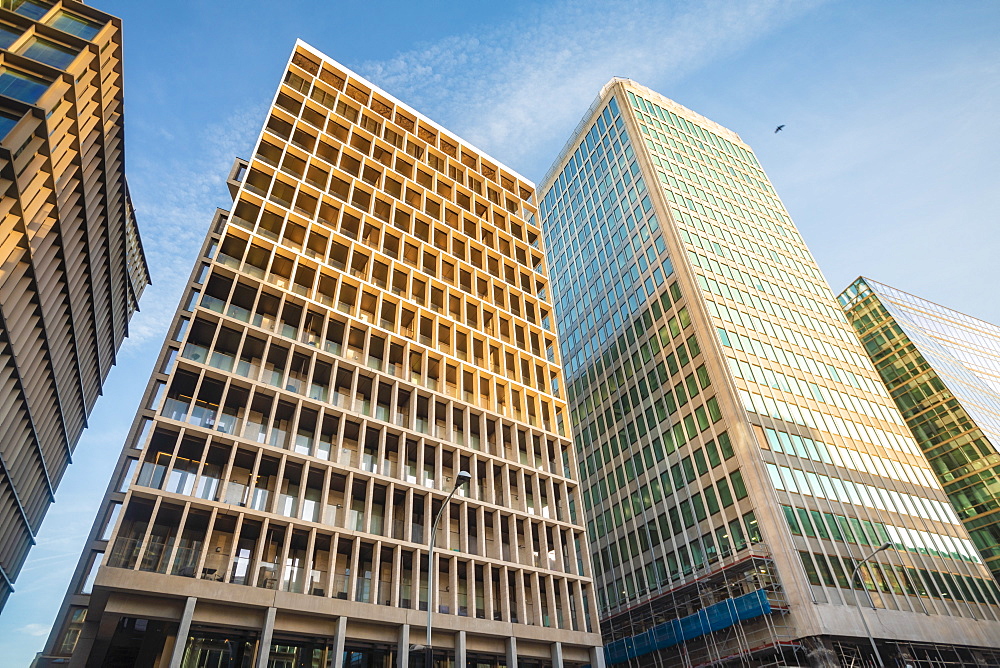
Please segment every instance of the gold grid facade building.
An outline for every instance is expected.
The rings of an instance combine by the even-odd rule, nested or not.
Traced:
[[[550,667],[599,664],[597,620],[560,370],[532,184],[304,43],[297,43],[251,160],[236,163],[230,182],[235,199],[231,213],[219,212],[198,260],[53,635],[41,665],[71,656],[70,665],[297,665],[423,665],[424,653],[410,648],[423,640],[428,604],[434,612],[434,665]],[[433,519],[462,470],[473,478],[446,508],[435,551],[436,591],[427,593],[427,540]]]
[[[538,191],[578,459],[608,665],[876,665],[860,615],[866,615],[887,665],[995,665],[1000,659],[1000,608],[997,588],[755,156],[735,133],[628,79],[607,83]],[[892,547],[879,553],[851,579],[858,561],[886,542]]]
[[[0,5],[0,215],[3,243],[0,253],[0,525],[0,610],[6,601],[75,448],[127,332],[128,322],[149,279],[125,180],[122,109],[121,38],[120,21],[80,3],[36,0],[4,0]]]
[[[838,298],[912,432],[995,579],[1000,580],[1000,393],[1000,327],[942,306],[868,278],[859,277]]]

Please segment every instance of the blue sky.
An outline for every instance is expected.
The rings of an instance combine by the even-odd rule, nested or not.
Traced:
[[[1000,37],[1000,2],[649,1],[507,2],[232,2],[94,0],[94,5],[124,20],[127,170],[153,278],[109,382],[0,622],[0,654],[10,666],[27,666],[52,623],[178,298],[215,207],[229,205],[224,179],[235,155],[247,156],[296,37],[305,40],[532,179],[540,179],[603,83],[613,76],[629,76],[739,133],[753,148],[836,292],[860,274],[1000,324],[1000,305],[994,295],[1000,268],[994,257],[1000,245]]]

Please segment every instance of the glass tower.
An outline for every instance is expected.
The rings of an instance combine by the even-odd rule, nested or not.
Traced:
[[[937,477],[995,578],[1000,574],[1000,442],[1000,327],[971,317],[866,278],[859,278],[839,296],[840,302]]]
[[[639,665],[836,665],[875,660],[862,623],[864,614],[885,660],[1000,660],[998,590],[756,158],[735,133],[628,79],[614,79],[605,86],[539,188],[539,200],[583,493],[607,663]]]
[[[3,0],[0,4],[0,198],[3,246],[0,250],[0,534],[0,611],[6,602],[102,389],[149,277],[125,178],[124,163],[121,21],[81,3],[40,0]]]
[[[531,182],[302,42],[296,44],[250,160],[237,162],[229,181],[234,200],[231,212],[218,212],[198,258],[41,664],[176,666],[426,666],[424,636],[431,607],[434,666],[600,666],[596,613],[551,309]],[[428,539],[440,512],[433,591],[428,592]]]

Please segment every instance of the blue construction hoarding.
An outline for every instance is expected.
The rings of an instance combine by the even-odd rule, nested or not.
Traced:
[[[605,659],[607,664],[619,663],[719,630],[732,626],[743,620],[769,614],[772,610],[765,590],[762,589],[739,597],[731,598],[704,608],[694,614],[663,623],[634,636],[613,642],[605,646]]]

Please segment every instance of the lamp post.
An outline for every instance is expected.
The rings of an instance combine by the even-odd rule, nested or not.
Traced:
[[[865,630],[875,655],[879,667],[884,668],[884,664],[868,625],[858,597],[856,589],[854,589],[856,602],[862,621]],[[861,565],[879,553],[892,547],[891,542],[886,542],[858,562],[853,571],[851,577],[851,584],[853,590],[855,581],[860,571]],[[876,609],[872,598],[862,581],[861,586],[865,591],[872,609]]]
[[[471,481],[471,474],[466,471],[460,471],[457,475],[457,479],[454,486],[435,517],[428,544],[428,588],[427,615],[425,651],[425,663],[424,668],[431,668],[432,660],[432,618],[434,601],[435,571],[433,557],[438,525],[445,510],[449,505],[452,498],[459,488]]]

